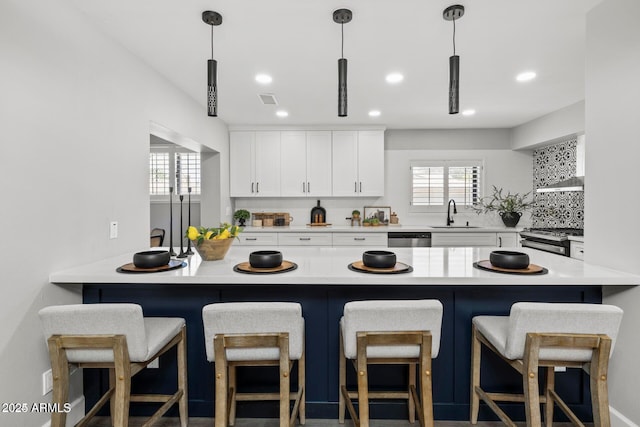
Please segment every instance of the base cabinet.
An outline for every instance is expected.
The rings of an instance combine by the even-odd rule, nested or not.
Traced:
[[[496,233],[483,233],[463,232],[459,233],[455,232],[437,233],[432,232],[432,247],[471,247],[492,246],[496,246]]]
[[[575,241],[571,241],[570,244],[570,257],[575,259],[584,260],[584,242]]]

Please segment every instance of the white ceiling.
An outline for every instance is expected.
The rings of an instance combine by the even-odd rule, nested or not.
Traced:
[[[513,127],[584,99],[585,13],[602,0],[511,0],[459,1],[465,8],[465,15],[456,22],[456,50],[461,59],[460,92],[460,109],[476,109],[476,116],[448,115],[448,58],[452,53],[453,23],[442,18],[443,9],[456,2],[440,0],[413,0],[395,1],[371,0],[67,0],[83,11],[94,24],[163,75],[202,105],[202,114],[206,114],[206,61],[211,55],[210,26],[201,21],[202,10],[215,10],[223,15],[223,24],[214,28],[214,56],[218,61],[219,117],[230,125],[381,125],[396,129]],[[340,25],[333,22],[332,12],[340,7],[353,10],[353,20],[344,26],[345,57],[348,61],[348,118],[337,117],[337,61],[340,56]],[[536,70],[538,78],[525,84],[515,82],[515,74],[527,70]],[[385,82],[385,74],[396,71],[406,76],[402,84],[391,86]],[[274,93],[279,106],[264,106],[257,97],[258,93]],[[261,86],[253,80],[258,72],[274,76],[270,86]],[[276,109],[286,109],[290,116],[283,119],[275,116]],[[367,116],[370,109],[379,109],[382,114],[377,119]]]

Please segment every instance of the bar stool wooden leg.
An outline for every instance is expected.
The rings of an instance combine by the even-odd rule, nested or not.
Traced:
[[[184,326],[180,334],[180,340],[177,346],[177,358],[178,380],[178,388],[183,391],[179,401],[179,410],[181,427],[187,427],[188,423],[188,394],[187,377],[186,332]]]
[[[538,358],[540,347],[540,340],[529,333],[526,338],[523,362],[523,383],[527,426],[541,426],[540,399],[539,395],[538,374],[539,367],[538,362]]]
[[[298,414],[300,423],[304,425],[306,422],[306,391],[305,387],[306,379],[306,371],[305,350],[303,349],[302,355],[298,363],[298,390],[302,390],[302,393],[300,397],[299,410]]]
[[[69,378],[68,363],[65,352],[62,348],[59,338],[53,337],[48,340],[48,345],[52,369],[53,387],[52,394],[53,392],[52,402],[58,404],[61,408],[68,400],[68,390]],[[52,427],[65,427],[66,419],[66,412],[62,411],[57,411],[52,414],[51,423]]]
[[[555,374],[553,365],[546,368],[546,376],[545,395],[546,399],[545,406],[545,427],[552,427],[553,422],[554,406],[553,392],[555,387]]]
[[[594,424],[597,427],[610,427],[610,415],[609,410],[607,378],[609,356],[611,345],[611,339],[602,337],[600,340],[600,345],[593,351],[591,364],[590,381],[592,403]]]
[[[423,333],[422,338],[422,342],[420,350],[420,375],[421,397],[421,407],[418,414],[420,416],[422,427],[433,427],[434,423],[433,418],[432,378],[432,359],[431,355],[432,341],[432,335],[429,333]]]
[[[342,331],[340,331],[340,342],[339,349],[340,347],[339,364],[339,423],[343,424],[345,420],[345,398],[343,394],[343,390],[346,386],[346,360],[344,352],[344,345],[343,340]]]
[[[416,371],[417,365],[409,362],[408,367],[409,370],[408,375],[409,380],[408,397],[408,409],[409,421],[412,425],[415,421],[415,414],[416,410],[415,403],[411,395],[412,391],[416,389]]]
[[[214,364],[215,388],[215,427],[227,427],[227,373],[228,369],[226,361],[224,342],[224,337],[217,336],[214,338],[215,360]]]
[[[477,425],[479,409],[479,401],[480,399],[475,388],[480,386],[480,375],[481,353],[481,344],[478,338],[478,333],[476,327],[472,325],[472,341],[471,358],[472,362],[471,367],[470,414],[470,418],[471,424]]]
[[[229,409],[228,426],[234,426],[235,424],[236,413],[237,405],[236,392],[237,394],[237,379],[236,375],[237,371],[235,365],[230,365],[228,368],[228,386],[227,390],[229,394],[227,400],[229,404]]]
[[[115,378],[115,392],[112,398],[116,400],[115,409],[112,418],[114,427],[127,427],[128,425],[130,400],[131,368],[126,343],[124,336],[116,336],[114,339],[114,356]]]
[[[358,332],[357,341],[357,370],[358,384],[359,422],[360,420],[359,427],[369,427],[369,413],[368,390],[368,374],[366,352],[367,347],[366,342],[366,335]]]
[[[290,413],[289,414],[290,398],[290,380],[289,376],[291,368],[289,360],[289,342],[288,335],[282,334],[278,338],[280,355],[280,361],[279,365],[280,371],[280,427],[289,427]]]

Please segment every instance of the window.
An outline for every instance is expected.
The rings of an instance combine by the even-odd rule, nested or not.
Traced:
[[[413,161],[410,166],[411,176],[411,211],[439,211],[452,199],[460,206],[470,206],[481,198],[481,182],[482,162],[478,160],[468,161],[438,160],[440,161]]]
[[[183,151],[184,149],[162,146],[163,147],[152,147],[149,157],[149,189],[152,199],[162,200],[162,197],[152,197],[155,196],[164,196],[169,195],[172,186],[175,195],[188,194],[188,189],[191,188],[191,195],[201,195],[201,174],[200,153]]]

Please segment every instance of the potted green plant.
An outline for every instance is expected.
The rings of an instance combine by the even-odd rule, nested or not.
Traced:
[[[482,213],[497,212],[500,216],[506,227],[515,227],[519,221],[523,212],[531,208],[534,204],[533,200],[528,199],[531,192],[523,194],[507,192],[507,194],[503,194],[503,188],[498,189],[494,184],[492,195],[479,199],[473,206],[474,211],[479,214]]]
[[[353,210],[352,213],[352,218],[356,219],[360,217],[360,211],[358,210]]]
[[[233,218],[239,221],[239,225],[241,226],[245,226],[245,221],[249,219],[250,217],[250,213],[248,210],[240,209],[234,212]]]

